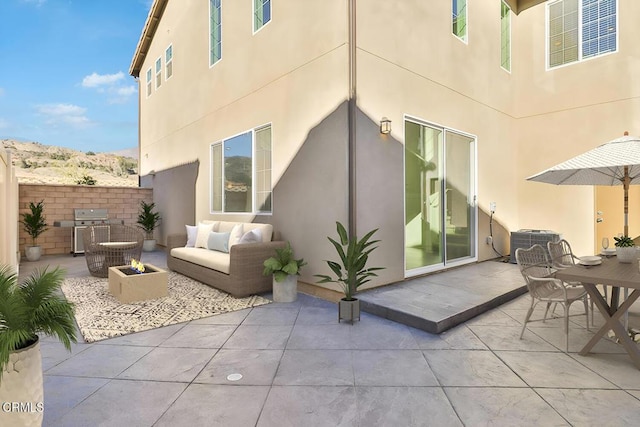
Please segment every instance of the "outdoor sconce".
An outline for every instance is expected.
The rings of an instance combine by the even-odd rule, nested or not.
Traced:
[[[380,122],[380,133],[385,135],[391,133],[391,120],[385,117],[383,117]]]

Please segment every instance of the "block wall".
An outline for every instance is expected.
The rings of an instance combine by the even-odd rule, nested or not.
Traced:
[[[135,225],[141,201],[153,202],[153,188],[84,186],[72,185],[57,185],[19,184],[19,214],[29,212],[29,203],[44,200],[44,214],[49,229],[39,236],[37,243],[42,247],[43,255],[68,254],[72,252],[72,228],[53,227],[54,221],[72,221],[74,217],[74,209],[107,208],[109,219],[122,219],[126,225]],[[24,255],[25,244],[31,244],[31,238],[23,229],[22,224],[19,224],[19,252]]]

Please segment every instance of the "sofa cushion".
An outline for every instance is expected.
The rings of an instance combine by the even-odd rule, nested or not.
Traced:
[[[229,237],[230,233],[214,232],[212,231],[209,235],[207,246],[208,249],[227,253],[229,252]]]
[[[197,233],[198,227],[196,226],[186,225],[187,237],[187,242],[185,246],[186,247],[195,247],[196,237],[197,239]]]
[[[262,242],[269,242],[272,240],[273,228],[272,224],[256,223],[242,223],[243,227],[243,232],[246,233],[251,230],[257,229],[261,229],[262,238]],[[213,231],[231,232],[234,225],[238,224],[238,222],[223,221],[219,221],[218,228]]]
[[[239,242],[244,233],[243,228],[243,224],[241,223],[237,223],[232,229],[230,233],[228,247],[231,248],[231,247]]]
[[[207,244],[210,232],[212,232],[215,224],[209,223],[202,223],[202,222],[198,224],[198,229],[195,243],[195,247],[200,248],[207,248]]]
[[[255,229],[247,232],[243,235],[238,243],[238,244],[251,243],[257,243],[262,242],[262,234],[260,229]]]
[[[171,256],[186,261],[227,274],[229,274],[230,268],[230,254],[222,252],[214,251],[202,248],[194,248],[178,247],[171,250]]]

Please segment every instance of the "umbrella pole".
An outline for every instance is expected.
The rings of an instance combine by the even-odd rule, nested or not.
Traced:
[[[624,196],[624,236],[628,238],[628,195],[630,180],[628,166],[624,166],[624,176],[622,182],[623,182]]]

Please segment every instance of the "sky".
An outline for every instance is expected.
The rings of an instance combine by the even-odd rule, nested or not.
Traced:
[[[110,152],[138,147],[138,84],[128,71],[151,5],[152,0],[0,0],[0,139],[12,138],[92,152]]]

